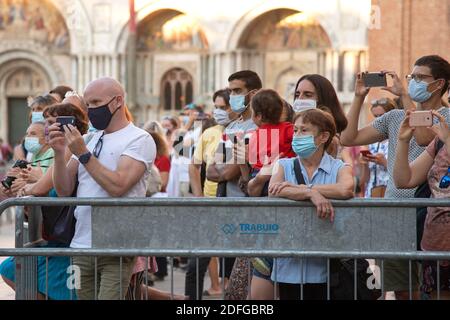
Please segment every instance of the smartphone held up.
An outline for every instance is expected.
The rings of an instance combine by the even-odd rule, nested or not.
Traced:
[[[75,126],[75,117],[73,116],[60,116],[56,118],[56,122],[60,124],[60,131],[63,132],[64,132],[64,126],[70,125]]]
[[[362,74],[362,78],[364,82],[365,87],[386,87],[387,85],[386,73],[384,72],[367,72]]]
[[[431,111],[415,111],[410,114],[409,121],[409,126],[412,127],[431,127],[433,124],[433,115]]]

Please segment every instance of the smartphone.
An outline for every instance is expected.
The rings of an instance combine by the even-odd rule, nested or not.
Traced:
[[[363,73],[363,80],[366,87],[385,87],[387,86],[386,73],[380,72],[374,72],[370,73]]]
[[[433,116],[431,111],[415,111],[410,114],[409,123],[410,127],[431,127],[433,124]]]
[[[368,156],[373,156],[373,154],[368,150],[361,150],[360,152],[362,155],[367,157]]]
[[[60,124],[60,131],[64,132],[64,126],[71,125],[75,126],[75,117],[73,116],[61,116],[56,118],[56,122]]]

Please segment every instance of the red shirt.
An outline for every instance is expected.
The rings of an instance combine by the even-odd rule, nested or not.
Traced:
[[[249,162],[254,169],[261,169],[265,161],[269,164],[280,154],[284,154],[282,158],[291,158],[296,156],[292,149],[292,142],[294,131],[293,123],[287,122],[283,122],[278,124],[265,124],[259,127],[252,135],[250,139],[249,152]]]
[[[169,157],[165,156],[159,156],[157,155],[155,160],[154,163],[160,172],[170,172],[170,168],[171,166]]]

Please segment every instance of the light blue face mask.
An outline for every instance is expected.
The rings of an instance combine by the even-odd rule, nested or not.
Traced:
[[[248,94],[244,95],[230,95],[230,104],[232,111],[238,114],[240,114],[244,112],[247,108],[247,107],[245,104],[245,100]]]
[[[33,154],[38,154],[41,149],[42,149],[42,145],[39,142],[39,138],[35,137],[26,137],[25,139],[24,146],[27,151]]]
[[[430,99],[432,95],[435,91],[431,92],[428,91],[428,86],[432,83],[428,83],[424,81],[416,82],[415,80],[411,80],[409,83],[408,88],[408,93],[412,100],[419,103],[422,103]]]
[[[310,157],[316,152],[318,148],[315,144],[314,140],[314,136],[310,135],[306,135],[304,136],[294,136],[292,142],[292,148],[295,153],[301,158],[302,158],[306,159]]]
[[[217,108],[213,111],[213,116],[218,125],[226,126],[230,121],[229,116],[227,111]]]
[[[45,122],[45,119],[43,115],[43,112],[32,112],[32,117],[31,119],[32,123],[41,122]]]
[[[89,124],[88,133],[94,133],[98,131],[91,123],[90,121]]]

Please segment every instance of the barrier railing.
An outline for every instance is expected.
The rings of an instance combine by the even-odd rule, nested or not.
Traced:
[[[248,198],[202,199],[187,198],[159,199],[146,198],[142,199],[18,198],[0,202],[0,213],[10,206],[31,206],[92,205],[92,249],[54,248],[37,248],[31,247],[39,234],[39,212],[30,214],[28,220],[30,243],[24,243],[23,210],[16,210],[16,249],[0,249],[0,256],[18,256],[16,276],[16,299],[32,299],[36,297],[36,279],[31,276],[36,269],[35,260],[37,256],[61,256],[126,257],[130,256],[239,257],[275,257],[326,258],[328,262],[328,298],[330,298],[330,258],[354,259],[356,268],[356,259],[381,259],[381,289],[384,294],[383,273],[383,259],[400,259],[410,261],[409,271],[411,280],[411,260],[436,260],[439,267],[439,261],[450,260],[450,252],[416,252],[416,206],[450,207],[450,201],[445,199],[410,199],[404,200],[382,199],[356,199],[348,201],[332,201],[336,211],[335,223],[317,219],[312,203],[273,199]],[[199,296],[199,271],[197,258],[197,299]],[[409,293],[411,299],[413,290],[409,280]],[[354,297],[357,298],[356,271]],[[173,293],[173,273],[171,279],[171,297]],[[436,297],[440,298],[440,290],[438,285]]]

